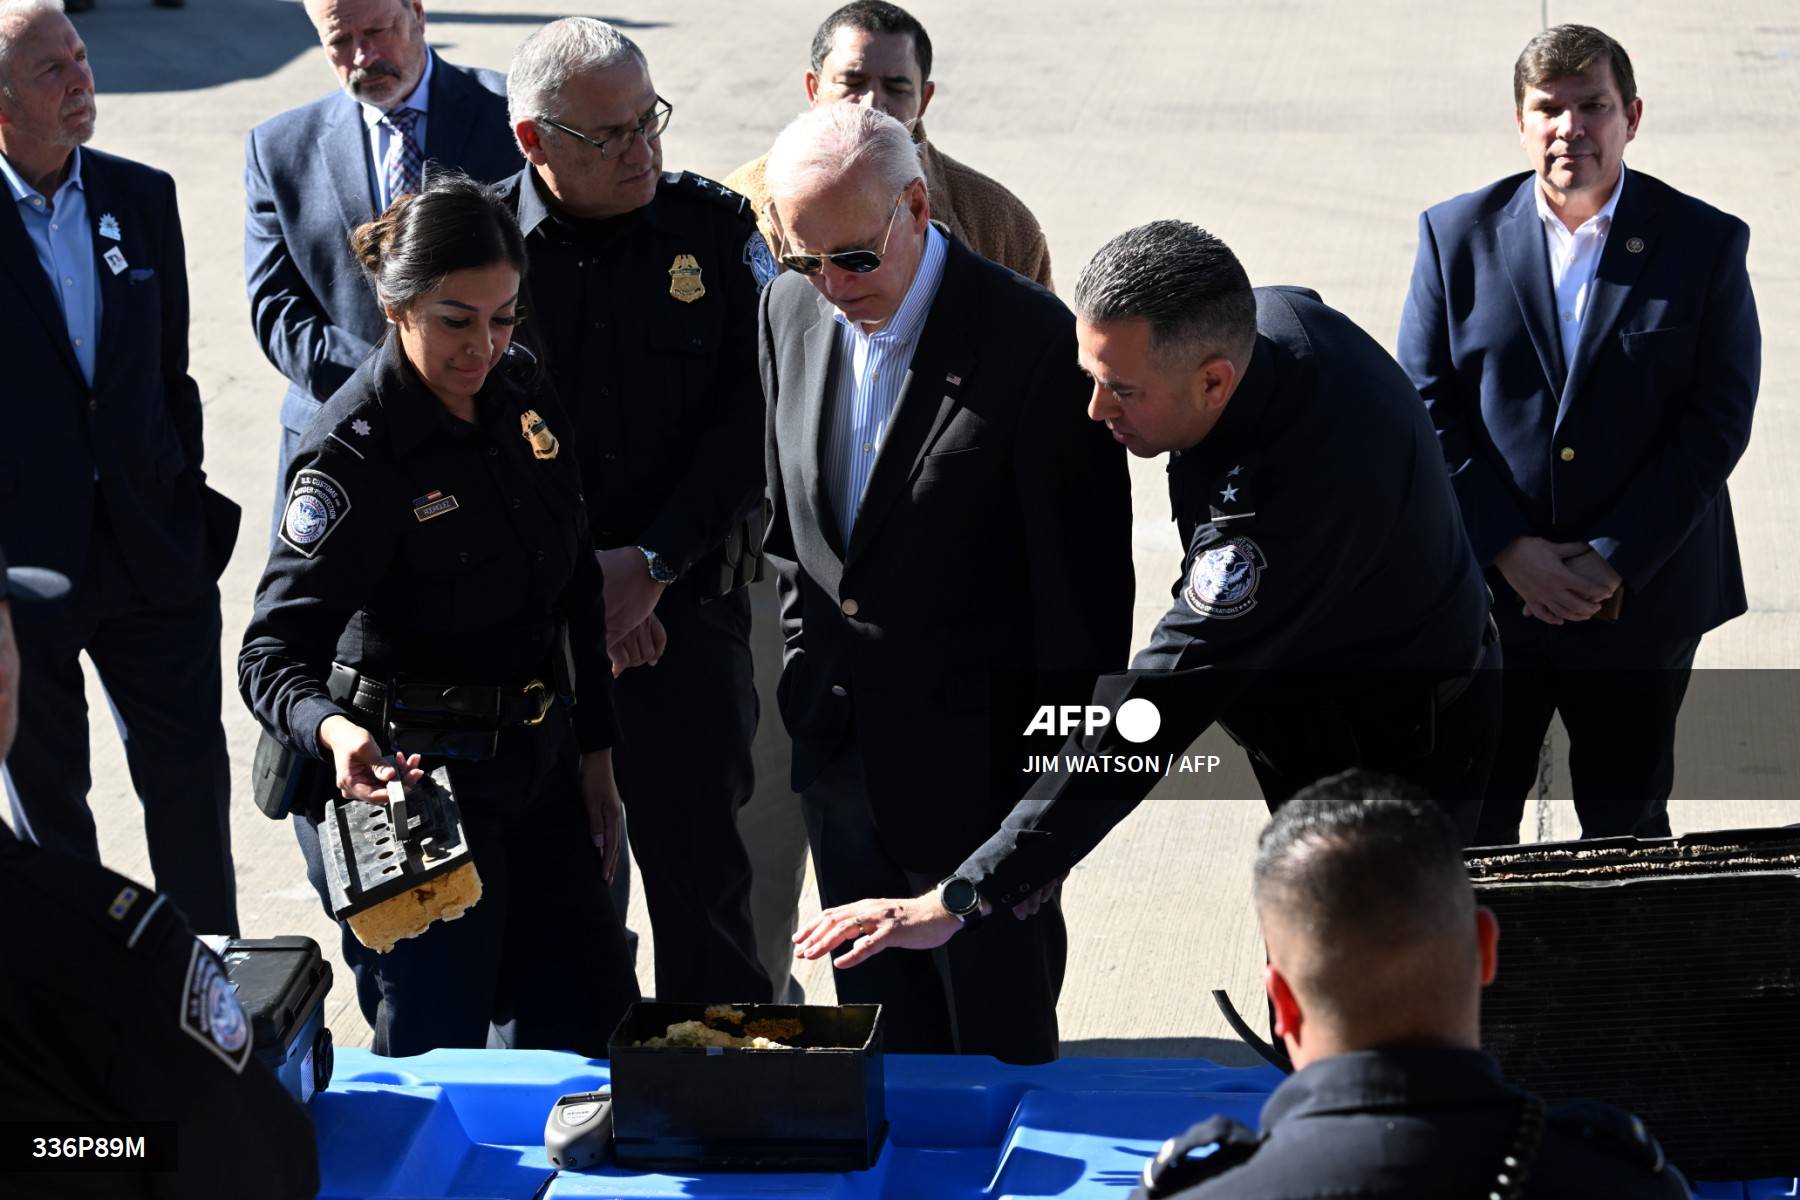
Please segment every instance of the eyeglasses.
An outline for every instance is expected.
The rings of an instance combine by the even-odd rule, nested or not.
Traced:
[[[783,267],[801,275],[811,276],[819,273],[827,261],[842,271],[859,274],[872,272],[881,266],[901,201],[905,195],[904,191],[895,201],[880,250],[859,249],[822,255],[810,254],[782,254],[778,260]]]
[[[562,123],[540,115],[537,120],[595,148],[603,160],[612,160],[630,151],[634,139],[641,139],[646,142],[657,139],[667,127],[672,115],[672,105],[657,95],[653,108],[634,127],[598,140],[587,136]]]

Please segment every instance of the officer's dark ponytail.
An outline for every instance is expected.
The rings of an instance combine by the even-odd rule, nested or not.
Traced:
[[[458,172],[433,169],[422,192],[398,196],[380,217],[359,227],[351,236],[351,251],[376,290],[381,305],[402,313],[454,272],[508,263],[523,276],[526,262],[523,242],[516,221],[495,190]]]

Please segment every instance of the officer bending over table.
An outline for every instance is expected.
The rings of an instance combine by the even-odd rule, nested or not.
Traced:
[[[1230,248],[1193,224],[1161,220],[1124,233],[1103,247],[1082,273],[1074,296],[1080,364],[1096,381],[1088,412],[1135,456],[1170,454],[1169,491],[1187,553],[1170,608],[1129,671],[1101,677],[1091,702],[1123,717],[1070,741],[1056,757],[1179,756],[1215,720],[1244,748],[1272,811],[1305,784],[1352,766],[1385,770],[1417,783],[1443,805],[1465,843],[1473,832],[1496,733],[1500,681],[1489,594],[1468,544],[1437,443],[1418,393],[1392,358],[1354,324],[1302,288],[1253,288]],[[887,947],[934,948],[996,907],[1023,918],[1163,777],[1160,771],[1113,773],[1055,770],[1041,773],[993,836],[931,893],[912,899],[868,900],[827,910],[794,939],[805,959],[855,941],[835,965],[852,966]]]
[[[1429,798],[1393,779],[1353,770],[1310,786],[1279,810],[1260,836],[1253,896],[1270,957],[1264,982],[1279,1033],[1297,1070],[1264,1104],[1260,1134],[1228,1118],[1216,1117],[1169,1141],[1149,1164],[1133,1200],[1304,1200],[1337,1197],[1504,1197],[1508,1200],[1680,1200],[1690,1191],[1637,1117],[1602,1104],[1579,1102],[1548,1110],[1542,1099],[1504,1081],[1497,1063],[1479,1049],[1480,991],[1496,977],[1499,929],[1493,912],[1476,906],[1456,832]]]
[[[491,1024],[501,1045],[605,1054],[606,1035],[638,993],[620,922],[605,889],[621,849],[601,571],[593,555],[568,420],[527,352],[511,345],[526,254],[516,222],[492,190],[457,174],[435,174],[421,195],[402,197],[354,236],[355,251],[390,321],[389,334],[312,423],[290,473],[285,511],[239,659],[240,689],[259,721],[291,750],[320,760],[320,781],[293,820],[312,884],[330,909],[319,827],[328,788],[354,799],[377,800],[400,770],[411,780],[445,763],[484,894],[470,910],[377,956],[344,928],[344,951],[381,1055],[488,1045]],[[435,734],[407,733],[401,706],[429,721]],[[396,731],[424,753],[388,761]],[[490,713],[454,729],[459,712]],[[574,676],[561,667],[565,635]]]

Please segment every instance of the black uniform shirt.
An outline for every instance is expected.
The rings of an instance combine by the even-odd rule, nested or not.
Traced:
[[[1524,1200],[1678,1200],[1690,1194],[1681,1174],[1665,1164],[1660,1148],[1638,1119],[1618,1109],[1591,1103],[1560,1107],[1541,1120],[1528,1093],[1505,1083],[1493,1058],[1473,1049],[1417,1046],[1342,1054],[1312,1063],[1286,1080],[1264,1105],[1261,1137],[1235,1121],[1216,1117],[1168,1143],[1148,1172],[1158,1186],[1138,1189],[1133,1200],[1176,1195],[1185,1200],[1330,1200],[1343,1197],[1388,1200],[1518,1197]],[[1503,1162],[1508,1155],[1528,1159],[1525,1188],[1514,1191],[1500,1180],[1519,1176]]]
[[[1489,596],[1465,535],[1438,446],[1417,391],[1390,356],[1352,322],[1300,288],[1257,288],[1258,337],[1250,365],[1214,429],[1196,446],[1173,457],[1168,469],[1172,504],[1186,550],[1169,609],[1128,672],[1102,677],[1092,702],[1114,712],[1131,698],[1148,698],[1161,715],[1160,729],[1145,742],[1126,741],[1115,724],[1074,740],[1068,750],[1087,756],[1177,755],[1240,702],[1315,696],[1323,689],[1393,686],[1393,680],[1434,681],[1470,671],[1481,657]],[[995,906],[1011,906],[1068,871],[1141,801],[1161,775],[1141,770],[1124,774],[1048,772],[1038,777],[1002,827],[959,871]]]
[[[318,757],[317,729],[327,716],[351,714],[327,695],[325,683],[333,659],[383,680],[398,676],[420,683],[506,685],[537,679],[551,686],[556,618],[569,622],[578,686],[573,722],[581,750],[605,749],[614,739],[601,572],[592,552],[568,421],[549,388],[537,388],[538,368],[528,351],[515,346],[482,386],[474,425],[458,420],[425,388],[391,337],[327,404],[309,430],[295,459],[281,531],[265,572],[239,659],[240,690],[258,719],[294,750]]]
[[[171,1173],[23,1172],[0,1176],[0,1197],[94,1196],[311,1198],[319,1188],[317,1153],[311,1120],[254,1054],[253,1034],[218,957],[197,940],[180,910],[153,891],[87,860],[23,842],[0,822],[0,1122],[175,1122],[177,1172]]]
[[[607,220],[584,221],[562,215],[530,166],[500,186],[526,237],[530,266],[527,284],[529,319],[521,334],[544,359],[559,396],[575,418],[595,543],[604,548],[638,544],[661,555],[681,574],[717,545],[762,496],[764,406],[758,371],[756,341],[758,283],[752,262],[773,268],[745,200],[721,186],[691,173],[664,175],[651,202],[637,211]]]

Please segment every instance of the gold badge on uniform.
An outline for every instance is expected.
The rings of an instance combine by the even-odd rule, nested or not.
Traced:
[[[693,302],[705,296],[705,288],[701,276],[701,270],[694,255],[682,254],[675,257],[669,271],[671,279],[670,296],[687,304]]]
[[[522,434],[531,445],[535,459],[550,460],[557,457],[560,447],[559,441],[547,428],[544,421],[535,410],[527,409],[521,416]]]

